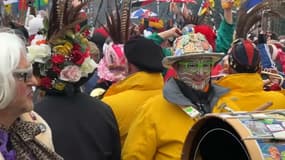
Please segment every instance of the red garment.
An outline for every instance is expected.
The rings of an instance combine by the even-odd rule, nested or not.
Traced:
[[[284,52],[280,50],[279,50],[277,54],[277,56],[276,60],[279,61],[282,66],[282,72],[285,73],[285,52]]]
[[[30,45],[31,43],[31,42],[35,37],[35,35],[30,35],[28,41]]]
[[[100,28],[95,29],[94,33],[99,33],[106,38],[110,35],[109,34],[105,29],[104,27],[100,27]]]
[[[223,67],[220,63],[218,64],[212,68],[211,75],[212,76],[216,76],[221,74],[223,70]]]
[[[165,82],[169,80],[170,78],[174,77],[178,76],[177,75],[176,71],[172,68],[168,69],[164,77],[164,80]]]
[[[204,35],[209,43],[212,47],[215,52],[215,46],[216,34],[212,28],[210,27],[212,26],[204,25],[197,25],[193,27],[195,28],[194,29],[195,33],[200,33]]]

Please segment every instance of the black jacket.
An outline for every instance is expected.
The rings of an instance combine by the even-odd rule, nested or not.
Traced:
[[[35,107],[35,111],[39,113],[47,122],[50,125],[52,132],[54,146],[57,153],[64,157],[65,160],[119,160],[121,150],[118,126],[113,113],[109,106],[97,99],[91,97],[82,93],[76,93],[75,95],[69,96],[54,96],[48,95],[40,102]]]

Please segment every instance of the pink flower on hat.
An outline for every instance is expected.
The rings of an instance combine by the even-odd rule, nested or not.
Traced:
[[[71,82],[78,82],[80,80],[81,76],[81,72],[79,67],[75,65],[68,65],[70,66],[66,66],[61,72],[60,75],[60,79],[64,81]]]

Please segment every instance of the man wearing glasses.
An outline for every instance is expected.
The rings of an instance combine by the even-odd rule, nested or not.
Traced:
[[[216,103],[220,96],[227,92],[227,89],[211,84],[210,78],[213,65],[225,54],[221,53],[215,53],[211,51],[210,45],[204,36],[199,33],[190,33],[179,37],[178,37],[174,43],[174,55],[165,57],[163,61],[164,66],[168,68],[172,67],[177,72],[177,77],[169,79],[164,86],[162,94],[155,97],[146,102],[140,114],[131,127],[122,152],[123,160],[136,159],[153,159],[160,160],[181,159],[182,149],[186,135],[198,118],[204,115],[204,114],[212,112],[213,107]]]

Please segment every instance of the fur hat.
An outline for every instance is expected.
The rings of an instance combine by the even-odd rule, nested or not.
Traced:
[[[163,70],[162,62],[161,62],[163,58],[163,52],[161,47],[153,42],[152,40],[147,39],[143,37],[135,37],[127,42],[124,47],[125,54],[128,61],[128,62],[133,64],[143,71],[152,72],[162,72]]]
[[[169,68],[176,62],[182,60],[190,59],[200,57],[209,57],[213,58],[214,62],[215,62],[221,59],[224,55],[224,53],[215,53],[211,51],[211,48],[209,43],[203,34],[199,33],[188,33],[188,34],[178,37],[175,41],[173,47],[174,51],[174,55],[172,56],[168,56],[163,59],[163,65],[168,68]]]

